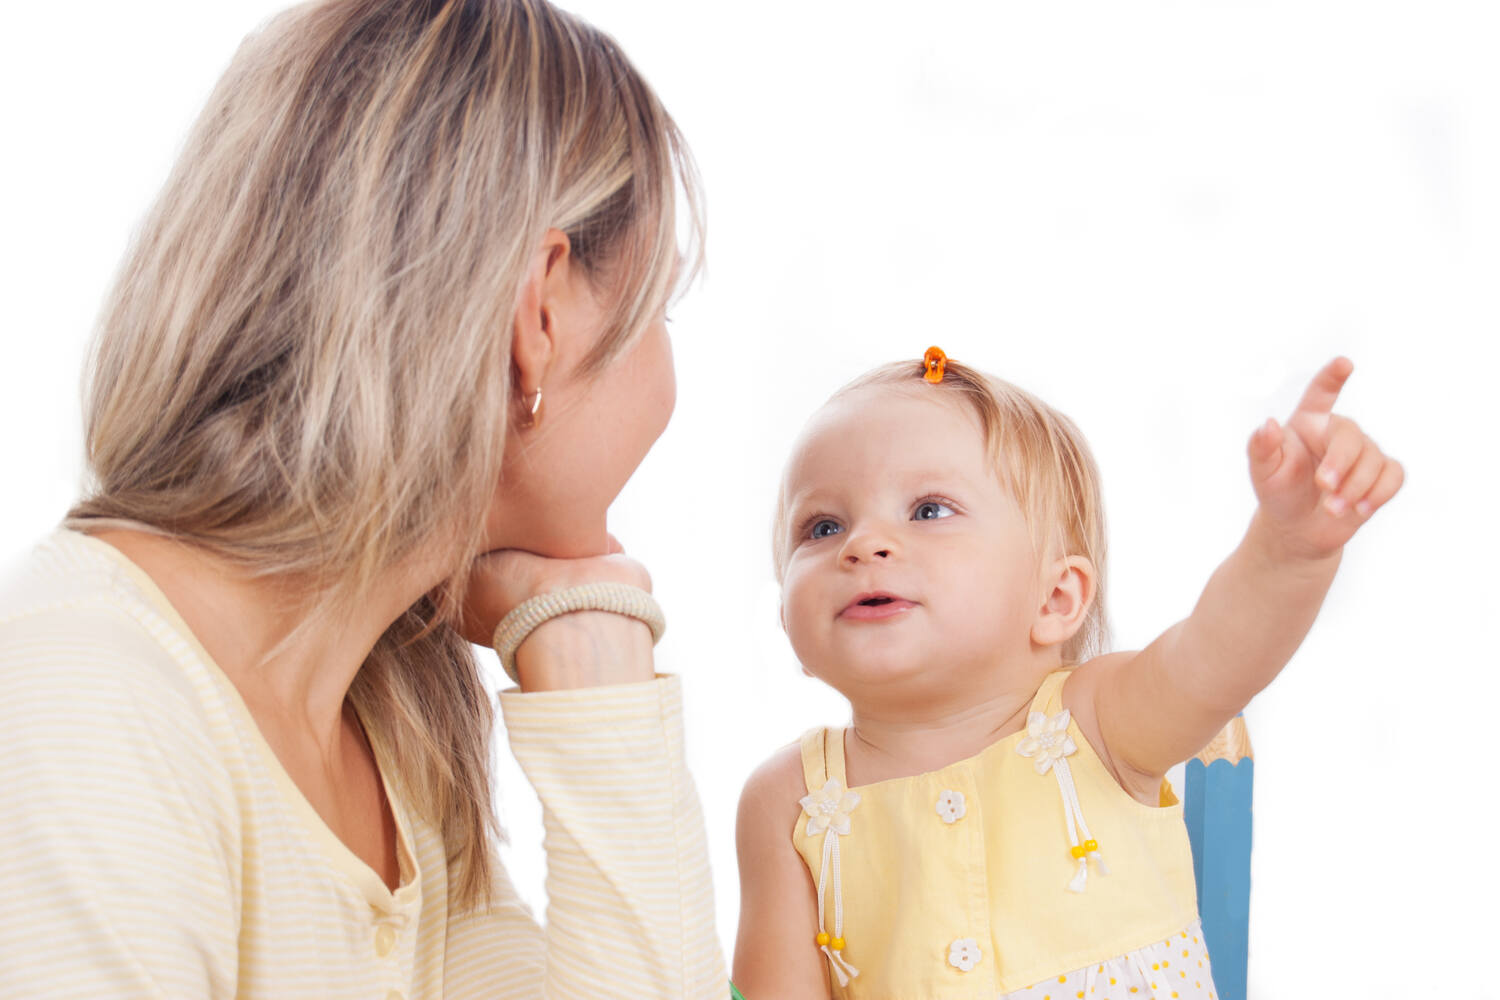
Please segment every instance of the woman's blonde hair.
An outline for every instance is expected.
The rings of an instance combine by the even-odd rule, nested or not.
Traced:
[[[288,10],[246,41],[219,82],[128,254],[102,317],[89,372],[86,437],[94,488],[70,513],[70,524],[87,528],[123,522],[191,543],[254,575],[286,581],[291,601],[313,597],[314,614],[337,615],[410,555],[440,546],[453,581],[414,606],[382,636],[353,683],[350,699],[390,753],[401,786],[445,838],[457,900],[468,906],[485,900],[491,875],[490,707],[472,650],[444,621],[452,620],[496,485],[513,397],[510,341],[521,282],[549,226],[562,230],[611,314],[583,369],[597,373],[664,308],[702,246],[696,173],[673,121],[612,38],[541,0],[329,0]],[[681,266],[675,204],[679,185],[686,194],[691,259]]]
[[[1028,391],[950,359],[938,384],[927,383],[922,360],[887,364],[865,373],[837,391],[831,399],[868,387],[895,387],[917,393],[937,393],[971,409],[978,418],[994,470],[1024,512],[1039,558],[1052,554],[1080,555],[1090,560],[1095,570],[1095,593],[1081,628],[1061,648],[1064,663],[1077,663],[1105,651],[1108,641],[1105,588],[1107,546],[1099,471],[1085,439],[1070,419]],[[784,488],[773,526],[773,551],[778,581],[782,578],[790,551],[788,515]]]

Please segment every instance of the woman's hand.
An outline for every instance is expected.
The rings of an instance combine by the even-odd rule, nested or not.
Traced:
[[[523,641],[516,654],[517,673],[524,692],[650,681],[655,675],[651,629],[634,618],[608,612],[589,611],[564,614],[541,624]],[[509,611],[531,597],[581,584],[611,582],[624,583],[650,591],[650,576],[642,565],[624,554],[617,540],[609,538],[610,554],[576,559],[550,558],[514,549],[495,551],[480,556],[473,563],[460,630],[464,637],[479,645],[490,646],[496,626]]]
[[[1285,556],[1316,560],[1336,556],[1360,526],[1399,491],[1403,478],[1402,465],[1384,454],[1354,421],[1331,412],[1342,386],[1354,369],[1352,363],[1343,357],[1332,360],[1315,376],[1284,428],[1271,419],[1255,432],[1248,447],[1252,481],[1260,506],[1257,516],[1266,537]]]

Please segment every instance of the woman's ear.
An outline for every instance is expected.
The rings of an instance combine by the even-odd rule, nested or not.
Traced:
[[[1048,567],[1041,581],[1041,600],[1031,632],[1031,641],[1038,646],[1052,646],[1066,642],[1082,627],[1094,597],[1096,588],[1095,568],[1088,558],[1076,555],[1059,558]]]
[[[559,299],[571,292],[571,270],[570,241],[563,231],[553,228],[547,230],[533,257],[519,291],[513,324],[512,367],[516,385],[523,405],[541,388],[559,354],[558,333]]]

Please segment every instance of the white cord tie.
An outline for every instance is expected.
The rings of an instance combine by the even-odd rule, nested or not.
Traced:
[[[850,832],[849,812],[859,804],[860,798],[857,792],[845,789],[839,778],[829,778],[821,790],[810,793],[799,801],[809,818],[806,830],[809,837],[824,836],[818,883],[818,926],[817,945],[828,961],[841,986],[847,986],[851,977],[859,976],[859,972],[841,953],[844,946],[841,867],[839,837]],[[830,872],[833,880],[834,922],[832,936],[827,931],[825,900]]]
[[[1070,712],[1064,709],[1050,718],[1039,711],[1028,716],[1027,734],[1017,745],[1017,753],[1032,760],[1037,774],[1054,773],[1059,787],[1070,843],[1070,853],[1077,862],[1075,873],[1067,884],[1068,890],[1081,893],[1086,889],[1089,859],[1093,858],[1101,876],[1109,874],[1097,842],[1092,837],[1083,815],[1067,758],[1078,749],[1068,732]]]

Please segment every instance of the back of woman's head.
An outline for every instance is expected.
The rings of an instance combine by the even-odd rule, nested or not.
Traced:
[[[214,92],[126,261],[104,314],[92,374],[86,443],[97,491],[77,513],[137,520],[204,546],[256,572],[292,574],[357,589],[398,558],[456,523],[455,556],[471,542],[498,477],[510,394],[510,333],[520,280],[547,227],[561,229],[613,313],[588,363],[597,370],[666,303],[677,267],[674,184],[694,188],[676,128],[612,40],[541,0],[333,0],[287,11],[246,42]]]
[[[614,41],[543,0],[328,0],[288,10],[246,41],[215,90],[127,256],[104,311],[91,368],[85,433],[94,489],[72,512],[72,524],[125,522],[183,539],[255,575],[283,578],[327,605],[355,599],[385,571],[418,549],[438,546],[457,574],[480,541],[485,510],[498,482],[512,396],[510,341],[519,287],[548,227],[560,228],[609,313],[602,336],[583,366],[596,372],[664,307],[679,273],[674,202],[679,182],[687,194],[697,236],[695,178],[674,124]],[[461,867],[460,899],[477,900],[487,881],[489,708],[466,644],[432,622],[453,609],[452,590],[440,604],[420,603],[382,639],[350,692],[367,718],[385,719],[418,805],[437,818]]]

